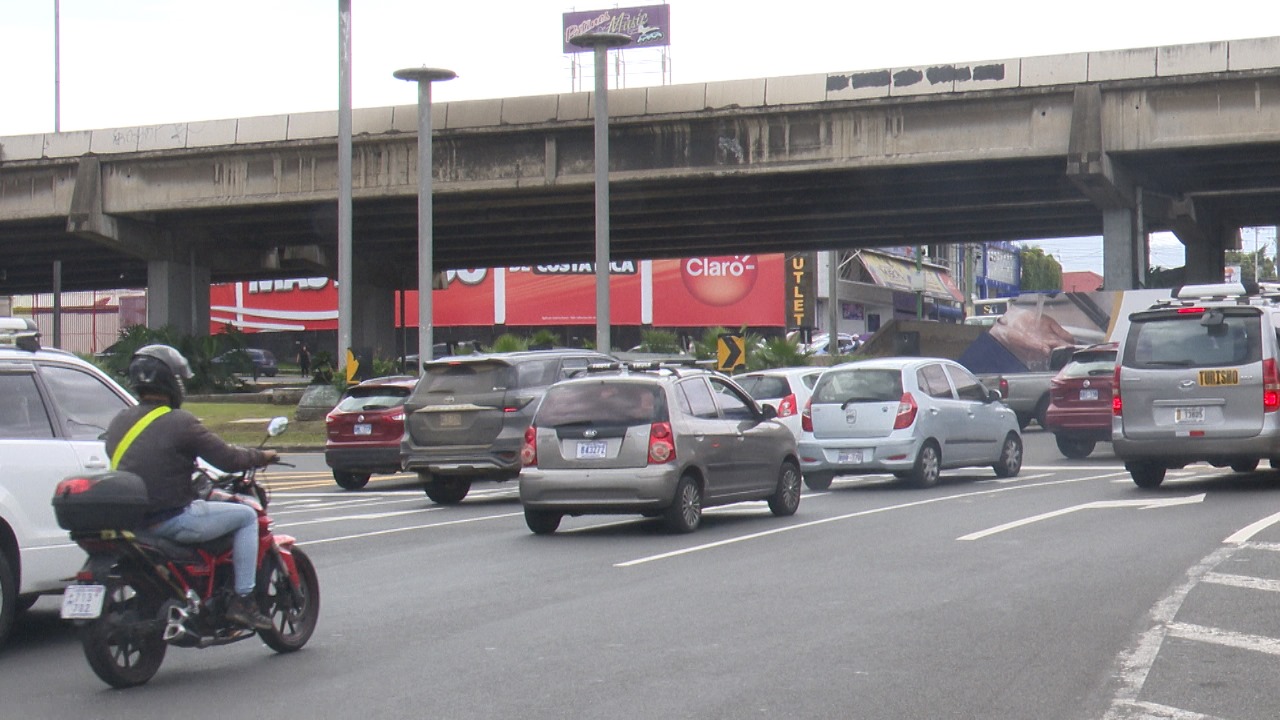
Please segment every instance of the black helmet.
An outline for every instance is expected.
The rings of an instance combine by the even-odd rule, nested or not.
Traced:
[[[138,395],[146,393],[163,395],[169,398],[171,407],[179,409],[185,396],[184,380],[188,380],[194,377],[187,361],[176,349],[166,345],[148,345],[137,350],[132,357],[128,370],[128,377],[131,386]]]

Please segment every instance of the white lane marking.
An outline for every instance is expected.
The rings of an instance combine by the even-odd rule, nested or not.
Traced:
[[[517,512],[471,518],[419,525],[394,528],[342,536],[299,542],[299,545],[309,546],[342,541],[380,536],[412,531],[457,525],[522,516],[524,512]]]
[[[1250,576],[1211,572],[1202,579],[1203,582],[1242,588],[1262,590],[1272,592],[1280,592],[1280,580],[1275,580]]]
[[[1136,701],[1130,705],[1138,713],[1121,716],[1128,720],[1224,720],[1216,716],[1208,715],[1163,705],[1147,701]]]
[[[1087,509],[1105,509],[1125,507],[1136,507],[1142,510],[1200,503],[1205,499],[1206,494],[1202,493],[1198,495],[1176,498],[1156,499],[1150,498],[1092,502],[1069,507],[1010,522],[984,530],[961,536],[956,540],[965,541],[978,540],[998,533],[1018,528],[1040,521]]]
[[[1280,639],[1185,623],[1170,623],[1168,627],[1169,636],[1205,643],[1253,651],[1270,655],[1280,656]]]
[[[1072,478],[1041,483],[1011,485],[985,490],[950,495],[860,511],[787,526],[736,537],[618,563],[614,567],[629,567],[666,559],[778,534],[817,526],[829,523],[943,502],[1044,487],[1103,479],[1110,477],[1110,473],[1106,475]]]
[[[1240,544],[1248,542],[1254,535],[1263,530],[1280,521],[1280,513],[1277,513],[1261,519],[1256,522],[1251,524],[1227,537],[1223,542],[1227,544]]]

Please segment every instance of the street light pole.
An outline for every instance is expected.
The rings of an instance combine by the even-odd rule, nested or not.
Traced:
[[[631,42],[630,36],[622,33],[598,32],[579,35],[569,40],[576,46],[593,49],[595,64],[594,129],[595,207],[596,344],[596,349],[606,353],[611,352],[610,260],[609,215],[609,171],[607,77],[607,49],[621,47]]]
[[[420,370],[422,364],[433,359],[433,234],[432,180],[433,174],[431,95],[431,86],[433,82],[453,79],[457,74],[451,70],[423,67],[397,70],[393,74],[395,78],[418,83],[418,306],[419,313],[418,360]]]

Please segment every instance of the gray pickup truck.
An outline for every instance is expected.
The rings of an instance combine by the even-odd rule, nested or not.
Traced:
[[[1026,428],[1033,419],[1043,428],[1050,399],[1049,394],[1051,382],[1059,370],[1069,362],[1073,353],[1082,346],[1065,346],[1054,349],[1050,356],[1049,370],[1015,373],[977,374],[978,379],[988,388],[998,390],[1002,393],[1004,403],[1015,412],[1020,428]]]

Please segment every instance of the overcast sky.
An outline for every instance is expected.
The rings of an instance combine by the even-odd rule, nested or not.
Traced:
[[[1167,1],[919,0],[895,3],[855,0],[672,0],[669,63],[674,84],[1016,58],[1048,54],[1143,47],[1280,35],[1280,13],[1255,0]],[[337,109],[338,0],[60,0],[60,128],[66,131]],[[391,77],[395,69],[427,65],[455,70],[459,77],[432,90],[436,102],[574,91],[571,61],[561,50],[561,20],[563,12],[656,4],[643,2],[570,4],[547,0],[352,0],[353,105],[358,108],[416,103],[415,86]],[[55,85],[54,0],[0,0],[0,136],[49,132],[54,129]],[[638,51],[627,55],[628,86],[660,84],[661,61],[656,51]],[[1100,253],[1064,247],[1058,254],[1065,264],[1100,265]],[[1163,265],[1182,265],[1181,246],[1169,237],[1152,242],[1157,254],[1166,246],[1177,251]]]

